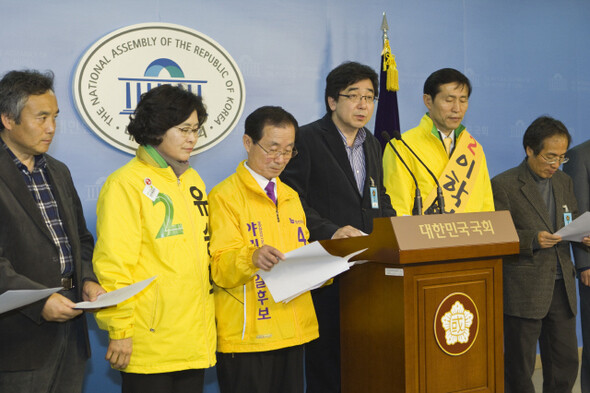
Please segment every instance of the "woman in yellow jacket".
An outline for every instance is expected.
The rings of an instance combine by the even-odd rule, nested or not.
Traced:
[[[106,356],[113,368],[122,370],[123,392],[194,392],[203,390],[204,369],[214,365],[216,344],[213,294],[209,271],[208,240],[208,209],[205,186],[197,172],[189,166],[189,158],[207,114],[201,98],[179,87],[162,85],[143,94],[127,129],[140,145],[135,158],[109,176],[100,193],[97,208],[97,242],[93,259],[94,269],[101,284],[108,292],[151,277],[158,277],[144,291],[116,307],[102,310],[95,314],[99,327],[108,331],[110,340]]]

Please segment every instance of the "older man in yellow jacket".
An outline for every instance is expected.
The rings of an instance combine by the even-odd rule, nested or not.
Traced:
[[[290,158],[297,154],[294,146],[297,123],[293,116],[279,107],[261,107],[246,118],[243,142],[249,158],[239,164],[235,173],[213,188],[209,196],[211,232],[212,277],[215,284],[215,298],[218,339],[218,379],[221,392],[303,393],[303,344],[318,337],[318,326],[309,291],[286,304],[275,302],[264,282],[256,273],[260,269],[269,271],[284,258],[284,253],[305,245],[309,236],[304,213],[298,194],[278,178]]]

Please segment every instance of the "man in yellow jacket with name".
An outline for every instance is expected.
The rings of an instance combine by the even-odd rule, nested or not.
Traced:
[[[267,107],[258,108],[246,118],[243,140],[249,158],[238,165],[236,172],[212,189],[209,195],[211,234],[212,277],[215,284],[215,298],[218,344],[218,358],[217,373],[221,393],[251,392],[264,393],[303,393],[303,344],[318,338],[318,325],[310,293],[305,293],[286,304],[275,302],[264,282],[256,273],[260,269],[268,271],[285,258],[284,253],[305,245],[309,236],[304,213],[298,194],[288,186],[280,181],[279,176],[290,159],[298,153],[294,146],[297,123],[293,116],[279,107]]]
[[[471,87],[469,79],[459,71],[451,68],[444,68],[432,73],[425,82],[423,99],[428,111],[423,117],[419,125],[403,134],[402,138],[436,176],[441,186],[445,200],[445,212],[467,212],[494,211],[494,203],[485,155],[481,146],[467,131],[461,123],[467,110]],[[415,184],[409,172],[403,165],[391,146],[387,145],[383,154],[384,183],[394,208],[399,215],[411,215],[413,209],[415,190]],[[417,179],[423,202],[423,212],[431,212],[437,208],[436,202],[437,190],[435,181],[423,166],[400,140],[391,140],[394,146]]]

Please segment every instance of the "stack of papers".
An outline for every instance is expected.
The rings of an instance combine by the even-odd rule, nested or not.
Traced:
[[[12,310],[35,302],[48,297],[62,289],[60,286],[55,288],[51,288],[36,290],[29,289],[15,290],[8,290],[0,296],[0,314]]]
[[[282,302],[287,303],[305,292],[322,286],[325,282],[350,268],[355,262],[348,262],[349,259],[366,250],[362,249],[345,257],[333,256],[324,249],[319,242],[314,242],[285,254],[286,259],[280,262],[269,271],[259,270],[257,273],[265,282],[270,291],[275,302]]]
[[[75,305],[75,309],[95,309],[113,306],[118,304],[136,295],[148,286],[156,277],[156,276],[150,278],[102,295],[98,296],[97,300],[93,302],[80,302]],[[64,289],[60,287],[36,290],[25,289],[21,290],[8,290],[0,296],[0,314],[38,301],[48,297],[52,294]]]
[[[582,242],[582,239],[590,234],[590,212],[585,212],[569,224],[565,226],[554,234],[561,236],[563,240],[567,241]]]
[[[77,303],[75,307],[77,309],[94,309],[108,307],[116,305],[136,295],[148,286],[156,277],[156,276],[150,278],[110,292],[98,296],[97,300],[92,302],[86,301]]]

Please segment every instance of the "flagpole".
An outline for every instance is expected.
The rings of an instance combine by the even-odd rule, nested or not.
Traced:
[[[384,149],[387,143],[382,137],[384,130],[390,137],[397,137],[400,133],[400,127],[397,96],[397,91],[399,87],[397,66],[389,44],[388,33],[389,28],[385,12],[384,11],[380,30],[382,31],[383,47],[381,55],[380,68],[379,94],[376,115],[374,134],[381,144]]]

